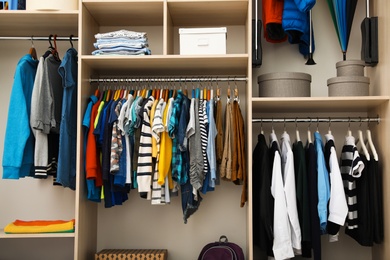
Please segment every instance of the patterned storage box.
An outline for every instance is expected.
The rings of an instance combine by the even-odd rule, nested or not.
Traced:
[[[165,249],[104,249],[99,252],[95,254],[95,260],[167,260],[168,258],[168,251]]]

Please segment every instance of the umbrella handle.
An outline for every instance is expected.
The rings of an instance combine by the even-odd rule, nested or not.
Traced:
[[[313,59],[312,42],[312,9],[310,9],[309,12],[309,31],[309,52],[308,59],[306,63],[306,65],[314,65],[316,64],[314,60]]]
[[[309,53],[312,53],[312,11],[310,8],[309,15],[309,31],[310,29],[309,36]]]

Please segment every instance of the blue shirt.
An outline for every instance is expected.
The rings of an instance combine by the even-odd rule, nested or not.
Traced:
[[[321,136],[319,132],[314,132],[314,142],[316,153],[317,158],[318,188],[318,203],[317,207],[320,223],[321,232],[325,235],[327,225],[328,211],[327,207],[330,196],[330,191],[329,174],[326,165],[323,150],[323,145]]]
[[[74,48],[70,48],[65,54],[60,66],[58,72],[62,78],[63,94],[61,118],[59,144],[58,165],[56,182],[60,183],[63,187],[68,187],[74,191],[76,187],[76,149],[77,127],[77,84],[78,62],[77,52]]]
[[[215,188],[216,172],[217,168],[216,163],[216,154],[215,139],[217,135],[217,130],[214,118],[214,101],[213,99],[208,102],[208,112],[209,124],[209,128],[208,132],[209,132],[208,138],[207,153],[209,165],[210,173],[211,173],[210,177],[210,181],[209,186]]]

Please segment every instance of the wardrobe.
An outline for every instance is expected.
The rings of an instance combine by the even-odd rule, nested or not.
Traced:
[[[221,96],[226,98],[228,85],[238,84],[241,108],[245,121],[248,180],[248,195],[252,194],[252,153],[260,128],[260,123],[252,123],[253,119],[263,118],[328,117],[380,117],[380,124],[369,124],[381,159],[380,165],[383,172],[384,218],[388,219],[390,211],[387,204],[389,178],[386,173],[390,167],[385,158],[390,142],[387,134],[390,129],[389,91],[387,86],[390,57],[386,50],[390,37],[388,33],[390,4],[384,0],[379,0],[371,5],[371,12],[379,17],[379,65],[365,70],[371,80],[369,97],[327,97],[326,79],[336,75],[335,63],[342,58],[326,4],[318,0],[313,12],[314,28],[316,36],[315,66],[305,66],[306,59],[299,54],[296,46],[284,44],[278,46],[265,43],[262,37],[263,65],[259,68],[252,68],[251,48],[252,0],[214,0],[210,1],[188,0],[122,0],[118,1],[80,0],[78,11],[0,11],[0,37],[14,37],[48,36],[53,33],[61,36],[78,35],[77,49],[79,58],[78,85],[77,186],[76,191],[52,186],[51,180],[0,180],[0,229],[15,219],[76,219],[75,233],[67,234],[11,235],[0,232],[0,259],[93,259],[95,252],[107,248],[168,248],[169,259],[195,259],[204,245],[224,235],[243,248],[247,259],[260,259],[253,245],[252,218],[253,207],[250,195],[245,206],[240,208],[241,187],[224,181],[214,192],[205,195],[198,211],[184,224],[182,218],[180,198],[173,198],[170,205],[153,206],[132,191],[124,205],[106,209],[103,203],[88,202],[82,159],[83,136],[82,119],[89,98],[99,86],[95,80],[113,78],[171,77],[179,80],[186,77],[194,79],[212,77],[228,78],[230,80],[210,83],[215,89],[217,83],[222,91]],[[292,69],[312,74],[312,98],[258,98],[257,76],[264,73]],[[152,55],[136,57],[120,56],[91,56],[96,33],[123,29],[147,32]],[[227,55],[184,56],[179,54],[179,28],[204,27],[216,27],[227,26]],[[12,76],[18,60],[27,52],[31,45],[30,40],[4,40],[0,39],[0,71],[2,94],[0,98],[1,120],[6,122],[8,105],[13,81]],[[390,232],[385,222],[385,240],[382,245],[372,248],[358,248],[351,242],[342,242],[323,251],[324,260],[337,256],[352,256],[356,259],[387,259],[390,255],[390,245],[387,238]],[[364,4],[359,2],[347,57],[360,58],[360,22],[365,13]],[[44,52],[48,46],[48,41],[33,41],[38,53]],[[5,123],[0,126],[0,155],[2,155],[5,131]],[[332,125],[342,136],[347,129],[348,124]],[[69,42],[58,42],[60,57],[69,46]],[[272,126],[265,122],[262,126],[267,134]],[[283,126],[279,124],[274,126],[277,133],[281,134]],[[302,123],[297,125],[303,133],[308,126]],[[202,82],[198,81],[187,85],[198,87]],[[326,123],[319,125],[321,131],[326,131]],[[286,126],[294,130],[296,124],[290,123]],[[245,79],[238,82],[234,78]],[[315,130],[315,122],[311,127]]]

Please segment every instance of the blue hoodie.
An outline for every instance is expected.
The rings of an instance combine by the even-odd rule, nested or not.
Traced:
[[[33,60],[30,54],[26,54],[18,62],[14,76],[14,81],[11,94],[9,106],[6,130],[4,141],[4,148],[2,165],[3,167],[3,179],[18,179],[22,177],[33,175],[34,151],[35,140],[29,124],[30,120],[31,97],[37,68],[38,64],[38,60]]]

